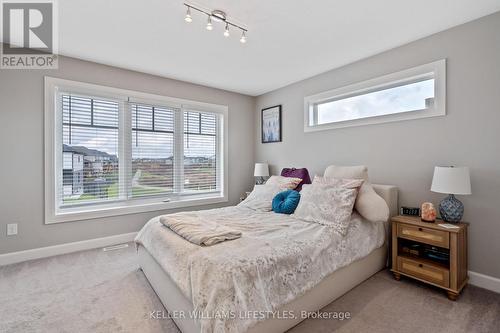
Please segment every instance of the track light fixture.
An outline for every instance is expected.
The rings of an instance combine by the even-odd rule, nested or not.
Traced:
[[[242,35],[240,39],[240,42],[244,44],[245,42],[246,44],[246,35],[245,31],[242,31]]]
[[[191,23],[193,20],[191,13],[191,9],[192,9],[201,13],[207,15],[207,22],[206,29],[210,31],[214,29],[213,25],[212,20],[216,22],[221,22],[225,24],[224,33],[223,32],[224,37],[230,37],[229,26],[232,26],[240,30],[241,30],[242,34],[240,40],[241,43],[247,43],[247,38],[246,34],[248,30],[241,26],[228,20],[225,12],[221,10],[214,10],[210,11],[202,9],[187,3],[183,3],[186,8],[186,14],[184,19],[187,23]]]
[[[191,13],[190,6],[187,6],[187,12],[186,10],[185,20],[187,23],[191,23],[192,22],[192,18]]]
[[[206,29],[210,31],[213,30],[213,26],[212,24],[211,17],[212,16],[208,15],[208,19],[206,27]]]

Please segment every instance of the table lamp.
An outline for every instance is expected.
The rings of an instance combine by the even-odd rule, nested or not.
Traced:
[[[464,210],[463,203],[457,199],[454,195],[471,195],[471,189],[469,167],[435,167],[431,188],[431,192],[444,193],[449,194],[446,198],[441,201],[439,205],[439,209],[442,219],[447,222],[456,223],[460,222],[463,216]]]
[[[255,163],[254,173],[254,177],[256,177],[256,184],[260,185],[265,183],[265,181],[264,177],[268,177],[269,175],[269,168],[267,163]]]

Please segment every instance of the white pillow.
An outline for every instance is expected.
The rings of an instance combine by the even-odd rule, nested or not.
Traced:
[[[256,210],[261,211],[268,212],[272,210],[272,199],[280,192],[284,190],[276,185],[268,184],[263,185],[255,185],[253,190],[248,196],[245,200],[238,204],[238,206],[247,207]]]
[[[389,218],[389,208],[384,199],[377,194],[371,185],[368,179],[368,171],[366,166],[337,166],[331,165],[325,171],[324,176],[330,178],[364,179],[358,194],[355,205],[355,208],[361,216],[372,222],[387,222]]]
[[[275,185],[279,186],[282,190],[290,189],[292,190],[296,188],[302,180],[301,178],[288,177],[280,176],[273,175],[267,180],[266,185]]]
[[[299,204],[292,216],[305,221],[317,223],[331,227],[335,231],[344,236],[346,235],[357,194],[357,190],[353,189],[317,184],[306,185],[302,187]]]

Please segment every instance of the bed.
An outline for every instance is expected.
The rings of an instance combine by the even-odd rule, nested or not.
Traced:
[[[183,239],[161,224],[158,217],[149,221],[136,238],[137,249],[140,266],[151,285],[181,331],[185,333],[209,332],[283,332],[304,320],[303,311],[316,311],[322,308],[386,266],[388,223],[370,223],[354,213],[346,236],[324,237],[324,226],[302,222],[291,217],[269,212],[254,213],[247,208],[229,207],[221,209],[206,211],[208,215],[213,214],[233,222],[237,218],[244,233],[244,237],[212,246],[200,247]],[[387,185],[373,185],[374,189],[389,205],[391,216],[397,214],[397,188]],[[203,316],[197,320],[192,316]],[[291,274],[292,270],[300,273]]]

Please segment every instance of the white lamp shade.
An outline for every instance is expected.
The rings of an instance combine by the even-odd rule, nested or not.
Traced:
[[[450,194],[467,195],[471,194],[471,187],[469,169],[468,167],[435,167],[434,172],[431,188],[432,193],[433,192]]]
[[[254,172],[254,176],[257,177],[265,177],[269,176],[269,168],[267,163],[256,163],[255,165]]]

